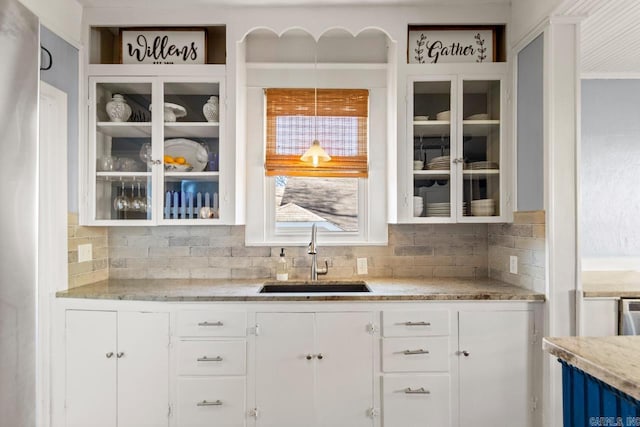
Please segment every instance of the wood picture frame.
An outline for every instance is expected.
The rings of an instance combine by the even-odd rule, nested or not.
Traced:
[[[203,27],[121,27],[118,34],[118,46],[120,51],[119,64],[208,64],[208,44],[207,29]],[[126,45],[132,36],[138,38],[139,36],[152,37],[153,42],[139,43],[134,47],[136,55],[134,60],[129,61],[130,55],[125,52]],[[175,45],[170,41],[177,41],[180,45]],[[164,45],[164,40],[167,40],[168,45]],[[193,37],[185,37],[185,35],[193,35]],[[158,54],[162,58],[154,58]],[[162,37],[158,43],[158,37]],[[182,44],[186,42],[194,44]]]
[[[505,51],[505,25],[409,25],[407,33],[407,64],[449,63],[469,63],[504,62],[506,58]],[[417,37],[418,33],[423,37]]]

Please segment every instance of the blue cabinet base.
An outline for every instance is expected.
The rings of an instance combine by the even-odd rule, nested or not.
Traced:
[[[562,365],[563,405],[563,419],[564,427],[580,427],[603,426],[630,427],[640,427],[640,402],[632,397],[627,395],[563,361],[559,360]]]

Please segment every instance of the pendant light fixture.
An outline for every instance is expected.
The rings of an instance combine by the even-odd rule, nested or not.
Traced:
[[[317,136],[317,93],[318,89],[317,78],[317,43],[316,41],[314,60],[314,80],[315,84],[314,93],[314,139],[310,147],[300,158],[301,161],[306,162],[311,162],[313,167],[317,167],[320,161],[328,162],[332,159],[321,146]]]

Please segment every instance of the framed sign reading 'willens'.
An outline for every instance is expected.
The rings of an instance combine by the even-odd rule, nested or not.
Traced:
[[[205,64],[207,60],[206,29],[190,28],[122,28],[120,32],[121,64]]]
[[[496,61],[496,32],[494,27],[480,26],[454,26],[450,27],[440,26],[409,26],[408,35],[408,63],[413,64],[446,63],[483,63]]]

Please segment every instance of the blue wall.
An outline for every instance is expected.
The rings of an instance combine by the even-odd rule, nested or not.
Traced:
[[[517,99],[517,199],[516,210],[523,211],[540,210],[544,209],[544,182],[543,173],[544,169],[543,146],[543,64],[544,42],[543,35],[540,35],[518,54]]]
[[[581,150],[580,169],[581,189],[580,235],[582,255],[589,258],[612,257],[636,257],[640,255],[640,80],[582,80]]]
[[[68,142],[67,146],[68,168],[68,211],[78,213],[78,183],[79,179],[78,160],[79,104],[78,94],[79,82],[79,54],[77,49],[43,26],[41,26],[41,44],[51,52],[53,59],[53,65],[51,69],[46,71],[41,71],[40,79],[67,93],[68,108],[67,115]],[[46,55],[42,55],[42,66],[48,65],[48,59]]]

